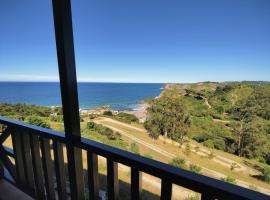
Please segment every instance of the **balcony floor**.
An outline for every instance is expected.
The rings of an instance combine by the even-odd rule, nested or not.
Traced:
[[[17,199],[24,200],[33,200],[33,198],[32,198],[26,194],[21,191],[13,185],[7,181],[3,179],[1,180],[0,181],[0,200],[19,200]]]

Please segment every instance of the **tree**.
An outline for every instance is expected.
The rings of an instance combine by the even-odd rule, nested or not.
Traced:
[[[190,127],[190,123],[189,114],[182,98],[177,92],[173,91],[167,91],[163,96],[159,98],[152,101],[149,108],[147,109],[148,113],[147,119],[144,125],[148,131],[151,138],[158,139],[159,135],[163,135],[166,139],[167,137],[175,141],[178,141],[181,146],[186,135],[189,127]]]

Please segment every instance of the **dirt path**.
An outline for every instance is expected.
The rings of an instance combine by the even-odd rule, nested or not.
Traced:
[[[121,129],[104,123],[102,124],[113,130],[118,132],[124,136],[156,152],[171,159],[177,157],[177,155],[169,152],[158,147],[132,135]],[[146,132],[144,129],[127,124],[110,118],[100,118],[97,120],[95,120],[96,123],[109,122],[127,127],[135,130],[140,131]],[[227,176],[219,172],[203,167],[202,166],[202,171],[204,175],[210,176],[217,179],[225,178]],[[236,181],[238,185],[248,188],[251,184],[241,180],[237,179]],[[262,187],[258,187],[259,190],[264,193],[269,194],[270,194],[270,190]],[[188,161],[187,164],[197,164],[190,161]],[[229,160],[229,159],[219,156],[224,160]]]

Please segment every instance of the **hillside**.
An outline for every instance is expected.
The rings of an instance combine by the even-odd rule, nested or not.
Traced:
[[[181,95],[184,100],[187,109],[190,114],[191,122],[191,126],[187,135],[198,142],[203,144],[208,147],[217,149],[252,159],[256,159],[262,163],[270,164],[270,120],[270,84],[267,82],[232,82],[220,83],[204,82],[206,83],[184,84],[166,84],[166,90],[162,93],[177,93]]]

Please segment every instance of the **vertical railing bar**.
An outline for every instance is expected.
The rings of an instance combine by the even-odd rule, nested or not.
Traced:
[[[119,188],[118,171],[118,163],[113,161],[112,159],[108,158],[107,159],[107,183],[108,199],[112,200],[116,200],[119,199]]]
[[[162,179],[161,186],[161,196],[160,200],[171,200],[172,194],[172,184],[171,182],[166,180],[167,179]]]
[[[42,159],[44,175],[45,181],[46,195],[48,199],[55,199],[55,194],[53,178],[53,165],[51,157],[50,148],[50,140],[46,138],[41,138],[41,143]]]
[[[22,152],[22,146],[20,137],[21,137],[18,129],[14,129],[11,136],[12,136],[12,141],[14,152],[15,163],[16,169],[16,182],[19,187],[23,189],[26,184],[25,176],[24,171],[23,157]]]
[[[42,166],[42,162],[40,152],[40,147],[39,140],[38,136],[31,134],[30,137],[31,152],[32,156],[33,168],[33,172],[34,174],[36,195],[38,199],[45,199],[44,184],[44,180]]]
[[[98,200],[99,198],[99,183],[98,166],[98,156],[92,152],[88,151],[87,153],[88,171],[88,179],[89,195],[89,199],[94,200]]]
[[[63,199],[63,200],[67,198],[66,195],[66,178],[64,162],[63,151],[63,144],[56,141],[53,141],[54,157],[55,165],[56,179],[57,183],[57,187],[58,195],[59,199]]]
[[[141,199],[142,185],[142,172],[139,171],[136,166],[132,166],[131,169],[131,200],[139,200]]]
[[[24,167],[25,175],[27,183],[27,188],[29,189],[29,193],[33,195],[34,195],[35,188],[34,181],[33,171],[32,160],[30,146],[30,140],[29,133],[27,132],[23,132],[23,135],[21,135],[22,148],[23,156]]]
[[[55,32],[59,72],[60,78],[61,96],[63,108],[64,123],[66,138],[66,143],[68,163],[69,178],[71,191],[71,199],[78,199],[82,200],[85,199],[84,192],[83,168],[82,159],[82,150],[73,146],[76,141],[80,141],[81,136],[80,129],[80,123],[79,108],[77,88],[77,84],[74,49],[73,38],[72,18],[71,11],[71,5],[70,0],[52,0]]]

